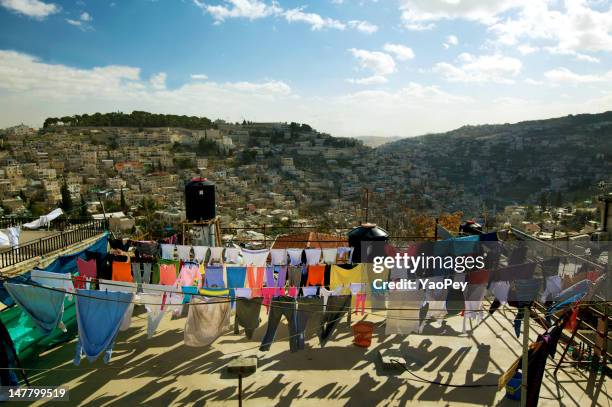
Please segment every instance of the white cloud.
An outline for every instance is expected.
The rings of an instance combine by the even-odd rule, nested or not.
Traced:
[[[24,15],[32,18],[41,20],[52,14],[58,13],[60,11],[60,7],[53,3],[47,3],[37,0],[0,0],[0,5],[5,8],[16,13]]]
[[[538,51],[539,48],[537,47],[532,46],[528,44],[522,44],[518,46],[517,49],[522,55],[528,55]]]
[[[592,74],[578,74],[564,67],[561,67],[545,72],[544,77],[554,84],[586,84],[608,82],[612,81],[612,70],[600,75]]]
[[[193,80],[207,80],[208,78],[209,77],[205,74],[191,74],[190,77]]]
[[[386,43],[383,48],[387,52],[391,53],[399,60],[403,61],[413,59],[415,55],[412,49],[406,46],[400,44],[396,44]]]
[[[356,20],[352,20],[348,22],[348,24],[351,28],[355,28],[359,31],[367,34],[371,34],[377,32],[378,30],[378,26],[367,21]]]
[[[510,84],[514,82],[514,78],[521,72],[522,66],[521,61],[515,58],[508,57],[497,54],[490,55],[474,56],[468,53],[463,53],[458,58],[458,64],[453,64],[444,62],[435,64],[433,71],[440,74],[447,80],[453,82],[470,82],[481,83],[490,82]]]
[[[384,76],[378,75],[374,75],[372,76],[361,78],[350,78],[346,81],[352,84],[363,85],[372,85],[383,84],[388,82],[388,79]]]
[[[480,22],[486,24],[492,24],[498,21],[498,15],[507,11],[518,7],[531,0],[467,0],[463,1],[459,0],[402,0],[400,5],[401,17],[406,28],[413,30],[432,29],[437,21],[444,20],[461,19]]]
[[[258,0],[225,0],[223,5],[211,5],[199,0],[193,0],[196,5],[203,10],[208,13],[217,21],[223,21],[229,18],[246,18],[251,20],[263,18],[279,13],[281,10],[276,3],[268,4]]]
[[[230,118],[235,121],[245,116],[261,121],[284,120],[295,117],[299,100],[288,84],[281,81],[269,80],[258,82],[245,81],[220,83],[208,81],[191,81],[175,89],[168,89],[165,85],[166,73],[159,73],[146,80],[141,77],[140,69],[126,66],[107,66],[88,69],[79,69],[63,65],[45,63],[31,56],[13,51],[0,51],[0,128],[19,121],[42,124],[43,118],[71,114],[98,112],[144,110],[155,112],[202,115],[214,118]],[[300,115],[299,119],[305,123],[308,115]],[[287,110],[289,106],[293,109],[290,114]]]
[[[161,72],[156,74],[152,75],[149,81],[151,85],[154,89],[161,90],[165,89],[166,87],[166,82],[167,74],[163,72]]]
[[[510,16],[491,25],[489,30],[496,35],[498,40],[504,44],[513,45],[522,39],[529,39],[551,44],[551,48],[559,52],[583,52],[612,51],[612,8],[608,6],[607,11],[599,10],[587,1],[583,0],[565,0],[561,2],[554,2],[542,0],[533,0],[524,4],[516,16]]]
[[[368,69],[374,72],[375,75],[382,76],[388,75],[394,73],[396,69],[396,65],[394,59],[388,54],[376,51],[370,51],[352,48],[349,50],[358,61],[359,64],[362,69]]]
[[[572,92],[570,100],[542,99],[525,95],[529,103],[522,103],[510,94],[504,94],[504,88],[497,88],[494,97],[490,95],[468,97],[446,91],[439,87],[412,83],[389,90],[363,90],[351,93],[320,97],[301,97],[286,83],[278,80],[246,81],[220,83],[206,80],[190,81],[176,88],[155,89],[137,67],[111,65],[87,69],[80,69],[64,65],[46,63],[26,54],[0,50],[0,128],[22,122],[40,126],[45,118],[84,113],[142,110],[158,113],[171,113],[204,116],[236,121],[246,117],[255,121],[292,121],[308,123],[321,130],[340,136],[351,136],[368,134],[409,136],[452,129],[467,124],[500,123],[608,110],[612,102],[612,91],[603,92],[605,82],[598,79],[596,83],[601,92],[596,98],[578,97]],[[579,92],[587,87],[578,85],[574,92]],[[599,76],[612,78],[612,72]]]
[[[86,22],[91,22],[92,20],[92,18],[90,14],[86,12],[82,12],[80,16],[80,20]]]
[[[83,11],[80,15],[78,20],[72,19],[66,19],[66,22],[71,25],[78,27],[85,30],[92,27],[89,23],[93,20],[92,16],[88,13]]]
[[[288,22],[302,22],[310,25],[312,30],[320,30],[326,28],[330,28],[342,30],[346,28],[345,24],[337,20],[329,18],[324,18],[318,14],[305,12],[304,13],[303,8],[296,8],[294,9],[286,10],[283,14],[285,18]]]
[[[454,46],[458,45],[459,41],[457,36],[453,35],[448,35],[450,36],[447,36],[446,40],[443,44],[444,48],[448,49],[449,48],[452,46]]]

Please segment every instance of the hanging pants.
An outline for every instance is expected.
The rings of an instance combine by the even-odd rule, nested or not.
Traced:
[[[286,296],[280,296],[273,299],[271,303],[271,307],[268,319],[268,324],[266,332],[259,349],[262,351],[268,351],[274,339],[281,318],[283,315],[287,319],[289,327],[289,341],[291,353],[298,350],[296,301],[294,298]]]
[[[303,350],[305,346],[306,332],[306,328],[309,321],[316,326],[320,326],[323,313],[323,299],[320,297],[309,297],[311,298],[302,297],[297,300],[298,306],[296,320],[298,337],[297,335],[297,347],[299,350]]]
[[[319,334],[320,343],[321,347],[324,347],[326,343],[330,338],[339,322],[346,313],[350,311],[351,303],[351,295],[339,295],[337,296],[329,296],[326,307],[326,311],[322,318],[321,327]]]
[[[262,298],[253,298],[249,299],[241,298],[237,299],[236,308],[236,320],[240,326],[242,326],[245,330],[245,334],[248,339],[251,339],[256,328],[258,328],[260,321],[259,317],[262,303]]]

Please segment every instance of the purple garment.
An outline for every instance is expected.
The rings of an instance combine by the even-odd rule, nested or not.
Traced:
[[[286,284],[287,273],[288,267],[287,265],[283,265],[281,266],[276,266],[277,276],[277,282],[276,286],[282,288],[284,288]]]
[[[225,285],[223,275],[224,273],[223,266],[216,265],[214,266],[207,266],[205,270],[205,287],[212,288],[225,288]]]
[[[265,283],[266,287],[275,287],[276,285],[275,279],[274,276],[274,267],[272,266],[267,266],[265,270]]]

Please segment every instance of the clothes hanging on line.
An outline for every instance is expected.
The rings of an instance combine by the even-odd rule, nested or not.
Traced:
[[[298,266],[302,264],[302,257],[303,249],[287,248],[287,253],[290,259],[290,265],[293,266]]]
[[[191,248],[193,248],[189,245],[176,245],[176,249],[177,253],[179,259],[183,261],[189,261],[191,256]]]
[[[320,264],[321,257],[322,251],[320,248],[306,248],[308,249],[304,249],[304,250],[306,257],[306,261],[307,265],[316,265]]]
[[[189,305],[189,309],[184,331],[184,342],[186,346],[195,347],[201,347],[208,346],[229,329],[230,321],[230,304],[227,302],[219,302],[215,299],[192,297]]]
[[[231,264],[240,264],[240,259],[239,257],[240,253],[240,249],[238,248],[232,247],[230,248],[226,248],[225,251],[225,262]]]
[[[332,264],[336,264],[337,250],[337,248],[324,248],[326,249],[322,249],[322,253],[323,263],[330,265]]]
[[[212,265],[213,264],[222,264],[223,262],[223,252],[224,248],[222,247],[210,247],[210,257],[208,263],[208,264]]]
[[[137,291],[137,285],[133,283],[122,282],[103,280],[99,280],[99,289],[102,291],[113,291],[130,293],[135,294]],[[120,331],[126,331],[130,326],[134,307],[134,303],[130,303],[126,309],[125,315],[121,323],[120,327]]]
[[[193,246],[194,256],[194,260],[200,263],[201,263],[205,262],[209,250],[209,246]]]
[[[271,264],[276,266],[277,265],[286,265],[287,263],[287,249],[271,249],[270,252],[271,260]]]
[[[174,255],[175,245],[173,244],[160,244],[161,254],[162,258],[168,260],[172,260],[174,259]]]
[[[261,321],[260,318],[260,312],[262,304],[262,298],[250,298],[251,294],[249,289],[243,289],[249,292],[240,292],[241,299],[236,302],[236,322],[245,329],[245,336],[249,339],[251,339],[255,330],[259,327]],[[248,295],[248,297],[243,297],[243,295]],[[238,290],[236,294],[238,298]]]
[[[44,334],[50,334],[57,326],[65,332],[66,330],[62,322],[62,318],[64,310],[64,305],[65,293],[60,291],[56,291],[33,285],[5,282],[4,287],[14,300],[31,319],[34,323]]]
[[[74,364],[79,366],[81,358],[85,356],[92,363],[104,352],[104,362],[108,363],[111,357],[113,344],[127,309],[133,300],[133,294],[125,292],[113,291],[77,290],[76,303],[77,326],[79,335],[77,342]]]
[[[263,267],[266,265],[266,261],[269,254],[269,249],[252,250],[243,248],[242,247],[241,252],[243,260],[243,264],[249,266]]]

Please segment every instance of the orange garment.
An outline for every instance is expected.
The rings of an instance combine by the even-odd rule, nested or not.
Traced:
[[[309,265],[307,270],[308,274],[307,279],[307,286],[323,286],[324,284],[325,264],[319,264],[317,265]]]
[[[261,297],[262,295],[263,280],[265,269],[264,267],[247,266],[247,279],[249,287],[252,291],[252,297]]]
[[[133,282],[133,279],[131,269],[131,264],[128,262],[112,262],[112,280],[116,281]]]
[[[174,285],[177,279],[176,270],[176,266],[173,264],[160,264],[160,279],[159,284],[164,285]]]

